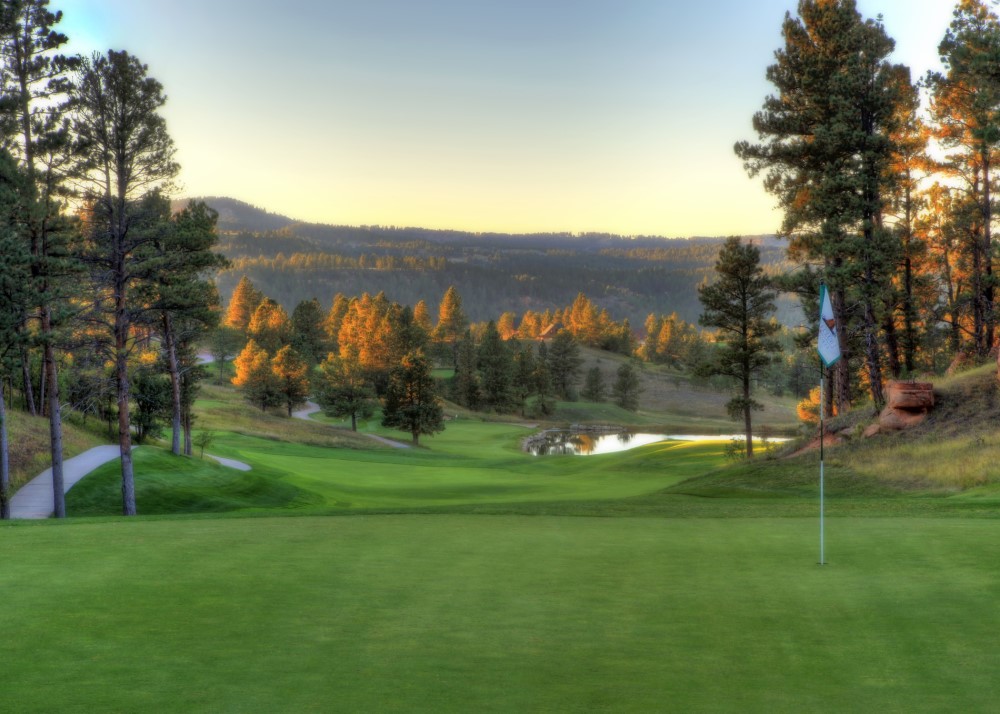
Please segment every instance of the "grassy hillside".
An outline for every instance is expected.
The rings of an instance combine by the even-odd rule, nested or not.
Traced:
[[[10,409],[7,411],[11,477],[12,485],[15,490],[21,485],[51,466],[49,426],[48,418],[31,416],[18,410]],[[64,457],[67,458],[107,441],[89,429],[80,428],[69,421],[64,421],[63,432]],[[100,428],[91,422],[96,430]]]

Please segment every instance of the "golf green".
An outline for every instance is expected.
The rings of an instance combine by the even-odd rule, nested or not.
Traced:
[[[1000,521],[983,519],[833,518],[828,523],[828,566],[816,566],[816,522],[811,519],[688,519],[403,515],[383,516],[135,520],[1,527],[4,711],[586,711],[840,712],[991,711],[999,696],[1000,571],[990,545],[1000,537]]]

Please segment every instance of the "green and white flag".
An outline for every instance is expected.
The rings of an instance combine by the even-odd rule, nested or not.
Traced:
[[[818,351],[821,359],[826,367],[830,367],[841,358],[841,354],[837,332],[837,326],[828,292],[825,284],[822,284],[820,298],[820,315],[818,337]]]

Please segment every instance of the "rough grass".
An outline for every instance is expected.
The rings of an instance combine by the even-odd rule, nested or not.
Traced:
[[[51,466],[49,420],[43,417],[33,417],[23,412],[11,409],[7,411],[8,442],[10,455],[11,482],[14,490]],[[69,458],[90,448],[106,442],[99,436],[86,429],[79,428],[68,421],[63,422],[63,434],[64,458]]]

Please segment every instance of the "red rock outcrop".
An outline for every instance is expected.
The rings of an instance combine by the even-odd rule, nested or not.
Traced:
[[[892,381],[887,384],[887,405],[879,415],[878,422],[879,429],[871,434],[889,431],[896,431],[910,428],[922,422],[934,405],[933,383],[924,382],[910,382]]]

